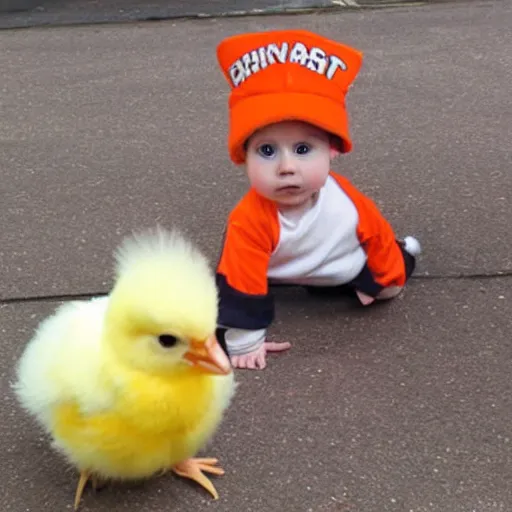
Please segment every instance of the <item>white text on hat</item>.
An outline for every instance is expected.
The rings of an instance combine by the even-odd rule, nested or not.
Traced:
[[[288,42],[283,42],[280,47],[277,43],[268,44],[246,53],[231,65],[229,71],[230,76],[233,86],[237,87],[249,77],[273,64],[296,63],[322,75],[331,80],[335,75],[338,70],[347,71],[347,64],[341,59],[334,55],[329,55],[323,50],[317,47],[313,47],[308,50],[307,46],[301,42],[296,42],[290,52]]]

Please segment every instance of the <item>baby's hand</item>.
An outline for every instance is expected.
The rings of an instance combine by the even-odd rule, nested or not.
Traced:
[[[287,342],[282,343],[268,342],[264,342],[259,348],[246,354],[231,356],[231,363],[234,368],[251,369],[258,369],[263,370],[266,366],[266,356],[267,352],[279,352],[287,350],[291,347],[291,344]]]

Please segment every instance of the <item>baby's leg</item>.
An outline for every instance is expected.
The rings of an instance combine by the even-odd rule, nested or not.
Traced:
[[[401,250],[405,265],[406,275],[406,282],[410,278],[414,271],[416,266],[416,258],[414,254],[412,254],[406,250],[406,242],[401,240],[397,241],[397,242]]]
[[[346,285],[336,285],[334,286],[303,286],[304,289],[310,294],[314,296],[323,297],[346,297],[355,298],[355,292],[354,287]]]
[[[404,241],[400,240],[397,242],[401,250],[404,261],[406,274],[406,283],[413,273],[415,269],[416,263],[416,259],[414,255],[410,253],[406,250],[406,244]],[[396,297],[402,291],[404,287],[398,286],[384,288],[375,299],[380,300],[388,300]]]

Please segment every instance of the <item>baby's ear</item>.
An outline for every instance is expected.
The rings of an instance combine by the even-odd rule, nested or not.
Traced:
[[[334,159],[341,154],[342,150],[341,150],[343,142],[338,137],[333,135],[331,136],[330,145],[330,156],[331,160]]]
[[[330,157],[332,161],[334,159],[341,154],[340,150],[336,147],[332,145],[331,144],[330,153]]]

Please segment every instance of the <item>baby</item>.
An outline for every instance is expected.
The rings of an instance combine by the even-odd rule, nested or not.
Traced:
[[[273,300],[269,292],[269,284],[290,284],[319,289],[351,290],[365,306],[379,299],[389,299],[398,295],[415,268],[415,256],[420,253],[420,244],[412,236],[398,241],[392,228],[372,201],[360,192],[347,179],[331,171],[331,159],[352,149],[344,98],[361,67],[362,54],[354,49],[304,30],[283,30],[232,36],[221,42],[217,50],[219,63],[231,89],[229,100],[230,127],[228,144],[231,160],[236,164],[245,164],[251,187],[229,215],[217,270],[217,282],[220,298],[218,338],[229,354],[233,366],[238,368],[265,369],[267,352],[286,350],[291,344],[267,342],[267,330],[274,318]]]

